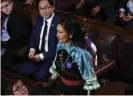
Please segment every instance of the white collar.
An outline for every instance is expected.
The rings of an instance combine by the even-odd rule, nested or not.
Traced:
[[[44,21],[45,19],[48,23],[51,22],[54,16],[54,12],[51,17],[47,19],[44,18]]]

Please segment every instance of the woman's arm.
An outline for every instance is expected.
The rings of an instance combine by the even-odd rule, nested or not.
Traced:
[[[78,55],[79,58],[77,58],[77,61],[80,63],[78,64],[80,72],[82,77],[85,81],[85,83],[83,87],[83,89],[89,92],[89,94],[91,90],[94,90],[100,87],[99,83],[98,83],[96,75],[94,69],[93,59],[90,53],[91,52],[89,52],[86,50],[81,50],[79,55],[78,53]]]
[[[56,70],[55,59],[56,61],[57,53],[53,62],[53,65],[51,66],[49,71],[52,75],[50,79],[51,80],[56,80],[59,76],[59,75]]]

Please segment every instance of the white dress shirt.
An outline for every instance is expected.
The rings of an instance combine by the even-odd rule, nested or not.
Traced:
[[[127,6],[129,10],[128,15],[129,13],[129,15],[133,13],[133,0],[130,0],[127,2]]]
[[[2,31],[1,29],[2,33],[1,36],[2,34],[1,38],[2,37],[1,40],[2,41],[8,41],[10,39],[10,35],[8,33],[7,28],[8,18],[8,16],[4,22],[3,26],[2,27]]]
[[[40,38],[39,45],[39,50],[41,50],[42,41],[43,33],[45,25],[45,19],[47,22],[47,27],[48,25],[47,30],[47,34],[45,36],[45,42],[44,40],[45,44],[44,46],[45,52],[46,52],[50,51],[48,49],[48,38],[49,40],[48,36],[49,38],[49,33],[51,25],[54,15],[54,12],[51,17],[47,19],[44,18],[43,24],[41,30]],[[40,53],[40,56],[41,60],[45,60],[44,59],[43,53]],[[29,50],[34,50],[34,51],[36,50],[32,48]]]

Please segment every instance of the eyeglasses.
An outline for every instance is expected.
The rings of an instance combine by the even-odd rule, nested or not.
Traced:
[[[5,7],[6,8],[10,7],[11,3],[11,2],[6,5],[2,7],[1,8],[2,11]]]
[[[48,11],[51,7],[50,5],[49,7],[41,8],[38,9],[41,11]]]

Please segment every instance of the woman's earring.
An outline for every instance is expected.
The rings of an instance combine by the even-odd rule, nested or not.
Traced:
[[[71,40],[73,36],[71,34],[70,36]]]

